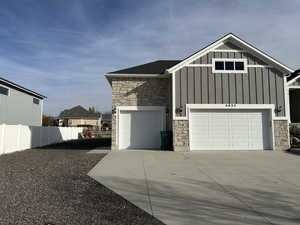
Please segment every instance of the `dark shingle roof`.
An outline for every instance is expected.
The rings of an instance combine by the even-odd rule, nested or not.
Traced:
[[[70,109],[65,110],[60,113],[59,118],[98,118],[102,115],[101,114],[97,112],[95,113],[90,112],[83,107],[79,105]]]
[[[140,65],[112,72],[108,73],[109,74],[162,74],[164,73],[166,69],[168,69],[177,64],[181,62],[181,60],[159,60],[157,61],[156,61]]]

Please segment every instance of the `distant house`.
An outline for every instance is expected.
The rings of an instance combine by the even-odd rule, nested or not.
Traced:
[[[78,106],[62,111],[58,117],[59,119],[59,125],[61,126],[76,127],[100,127],[101,125],[101,113],[97,112],[91,112],[87,110],[83,107],[79,105]]]
[[[110,114],[104,114],[102,115],[101,124],[101,130],[111,130],[112,126],[112,115]]]
[[[41,126],[42,124],[43,105],[43,101],[46,97],[40,94],[0,77],[0,124],[16,125],[18,124],[32,126]]]

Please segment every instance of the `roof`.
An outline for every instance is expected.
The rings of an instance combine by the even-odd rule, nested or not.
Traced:
[[[41,99],[47,98],[47,97],[38,93],[28,89],[22,86],[12,82],[2,77],[0,77],[0,84],[2,84],[9,87],[17,90],[30,95],[38,98]]]
[[[291,75],[287,77],[287,81],[289,81],[296,80],[300,75],[300,69],[299,69],[295,71],[291,74]]]
[[[175,65],[181,62],[181,60],[157,60],[159,61],[155,61],[140,65],[116,71],[110,72],[107,74],[164,74],[165,70],[170,68]]]
[[[97,112],[96,113],[90,112],[83,107],[79,105],[69,109],[65,109],[67,110],[62,111],[58,117],[62,119],[67,118],[99,118],[101,117],[101,113]]]
[[[197,58],[202,56],[202,55],[206,54],[211,50],[216,48],[220,45],[224,43],[225,41],[229,40],[237,44],[241,45],[245,48],[249,49],[250,50],[254,53],[264,58],[278,67],[282,68],[285,72],[290,73],[294,72],[294,70],[283,64],[277,60],[260,50],[243,40],[232,33],[228,33],[228,34],[200,50],[184,59],[184,60],[168,69],[166,70],[170,73],[177,71]]]

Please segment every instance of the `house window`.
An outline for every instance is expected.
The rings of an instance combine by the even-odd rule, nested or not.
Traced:
[[[38,105],[40,102],[40,100],[36,98],[33,98],[33,103]]]
[[[246,59],[212,59],[213,68],[212,69],[213,73],[247,73],[247,63]]]
[[[0,94],[8,96],[9,94],[9,88],[3,87],[5,86],[0,86]]]

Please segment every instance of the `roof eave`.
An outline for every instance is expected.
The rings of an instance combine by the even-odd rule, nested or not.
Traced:
[[[0,81],[1,81],[7,84],[8,85],[9,85],[22,90],[28,94],[33,96],[36,97],[40,98],[42,100],[46,98],[47,98],[47,97],[36,92],[30,90],[26,88],[14,83],[10,81],[0,77]]]

